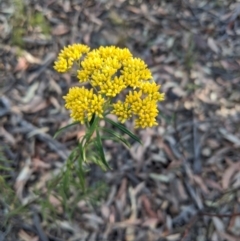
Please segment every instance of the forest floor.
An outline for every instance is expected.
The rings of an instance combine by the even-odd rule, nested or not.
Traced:
[[[91,1],[72,0],[41,0],[37,1],[1,0],[0,5],[0,141],[2,155],[0,161],[0,241],[20,240],[27,241],[123,241],[240,241],[240,40],[240,2],[228,0],[181,0],[177,1],[133,0]],[[56,209],[45,213],[34,199],[36,192],[40,193],[46,189],[46,184],[53,174],[60,169],[84,129],[80,127],[73,127],[54,140],[53,136],[56,131],[69,123],[69,113],[64,107],[63,97],[70,87],[78,84],[77,79],[67,74],[61,75],[53,69],[53,64],[60,49],[71,43],[82,43],[94,48],[107,45],[113,45],[129,48],[134,55],[143,59],[149,67],[156,82],[161,85],[162,92],[166,93],[166,100],[160,104],[159,126],[150,129],[135,131],[131,122],[126,123],[127,127],[136,133],[143,141],[143,145],[134,142],[129,151],[124,146],[108,141],[103,144],[112,170],[105,172],[93,165],[87,176],[87,183],[91,191],[79,201],[73,214],[70,219],[65,208],[59,207],[59,201],[53,195],[49,200]],[[53,211],[57,213],[52,220]]]

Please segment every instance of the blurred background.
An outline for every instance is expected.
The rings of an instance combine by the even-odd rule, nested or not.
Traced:
[[[8,240],[41,241],[89,240],[164,241],[215,241],[222,240],[236,241],[240,240],[240,148],[240,1],[226,0],[148,0],[91,0],[87,1],[75,0],[0,0],[0,184],[0,241]],[[126,123],[127,127],[136,133],[143,140],[143,146],[133,142],[131,150],[107,140],[104,145],[112,170],[105,173],[93,165],[87,176],[89,192],[77,205],[76,209],[69,219],[67,208],[59,207],[59,200],[52,195],[49,203],[54,207],[52,211],[43,212],[42,206],[37,203],[35,194],[46,191],[46,183],[62,166],[77,140],[85,131],[80,127],[71,127],[56,139],[52,137],[58,129],[69,124],[69,113],[64,107],[63,97],[70,87],[78,84],[77,78],[68,74],[60,75],[53,70],[53,64],[60,49],[71,43],[82,43],[94,48],[101,46],[112,45],[129,48],[134,55],[143,59],[149,67],[156,82],[161,85],[162,92],[166,93],[166,100],[159,105],[159,125],[151,129],[135,131],[131,122]],[[4,223],[7,214],[9,222]],[[71,199],[65,206],[71,205]]]

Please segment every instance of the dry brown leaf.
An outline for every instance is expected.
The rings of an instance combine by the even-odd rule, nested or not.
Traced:
[[[193,180],[198,184],[201,189],[205,194],[209,194],[209,191],[206,185],[201,176],[196,175],[192,175]]]
[[[46,173],[42,174],[36,185],[36,189],[39,190],[45,187],[47,182],[51,179],[52,179],[52,173]]]
[[[52,31],[52,34],[57,36],[67,34],[70,30],[70,29],[67,25],[63,24],[61,24],[57,25]]]
[[[120,199],[123,194],[125,193],[127,188],[127,182],[128,184],[127,179],[128,178],[124,178],[121,183],[121,185],[118,192],[116,196],[116,199]]]
[[[144,154],[145,150],[144,146],[137,143],[135,143],[130,149],[130,153],[132,157],[135,161],[141,162],[143,159]]]
[[[142,204],[146,212],[149,217],[149,218],[153,218],[157,219],[158,217],[157,213],[152,210],[150,201],[149,200],[146,195],[142,195],[141,198]]]
[[[52,166],[50,164],[43,161],[37,158],[32,158],[32,161],[33,171],[38,171],[42,169],[48,169]]]
[[[186,201],[188,198],[188,196],[186,192],[183,184],[182,181],[181,181],[178,179],[176,179],[176,186],[179,197],[180,200],[182,201]]]
[[[51,96],[49,100],[50,100],[50,103],[56,108],[56,112],[57,111],[61,110],[62,106],[61,105],[57,99],[58,98],[56,98],[52,96]]]
[[[77,140],[80,141],[81,141],[85,134],[86,134],[86,130],[82,129],[82,130],[77,131],[76,136],[77,136]]]
[[[15,67],[14,72],[23,71],[21,70],[26,70],[29,66],[29,64],[40,64],[41,62],[41,60],[40,59],[35,57],[30,53],[26,51],[22,51],[20,56],[17,61],[17,65]]]
[[[171,161],[176,162],[178,161],[175,157],[171,149],[162,139],[158,138],[158,142],[157,143],[159,147],[160,148],[164,150],[164,151],[167,155]]]
[[[48,89],[55,91],[58,95],[62,95],[62,91],[61,87],[57,84],[55,80],[50,78],[49,82],[50,86],[50,88]]]
[[[215,189],[221,192],[223,191],[223,190],[220,184],[216,182],[213,180],[209,179],[205,179],[205,181],[208,187],[209,186],[211,188]]]
[[[13,135],[8,132],[4,129],[5,128],[0,126],[0,136],[3,136],[5,141],[7,142],[5,143],[8,143],[12,145],[15,145],[16,141]]]
[[[178,241],[181,236],[181,234],[179,233],[175,233],[177,234],[173,234],[166,236],[166,239],[169,241]]]
[[[23,52],[23,56],[27,61],[28,63],[33,64],[40,64],[41,63],[41,59],[35,57],[30,53],[26,51]]]
[[[51,194],[50,196],[49,194],[49,201],[55,208],[58,213],[61,214],[63,213],[63,210],[61,205],[61,201],[59,200],[60,199]]]
[[[223,159],[224,159],[224,154],[231,150],[231,148],[227,146],[224,147],[220,149],[211,157],[207,160],[207,164],[215,164]]]
[[[209,47],[210,47],[210,49],[216,53],[220,52],[219,51],[219,47],[218,47],[216,42],[213,38],[209,37],[207,42]]]
[[[223,239],[229,241],[239,241],[239,237],[235,237],[226,233],[223,231],[220,230],[216,232],[218,233],[220,239]]]
[[[36,92],[39,86],[39,82],[37,81],[35,82],[28,88],[26,93],[24,97],[22,99],[22,103],[27,103],[31,101],[34,97],[35,96],[35,92]]]
[[[17,61],[17,64],[14,70],[14,72],[23,71],[21,70],[26,70],[28,68],[29,64],[26,59],[25,57],[19,57]]]
[[[235,144],[236,147],[240,147],[240,139],[236,136],[232,134],[225,129],[224,128],[220,128],[219,130],[220,132],[224,137],[226,139],[231,142]]]
[[[21,229],[18,233],[18,236],[22,239],[20,240],[27,241],[39,241],[39,237],[35,236],[34,237],[29,235],[28,233]]]
[[[212,217],[213,223],[215,227],[216,230],[222,232],[225,230],[225,226],[223,222],[220,218],[216,217]]]
[[[143,222],[139,219],[132,220],[130,219],[126,219],[125,221],[119,222],[114,223],[114,227],[125,228],[126,228],[132,225],[135,226],[133,225],[138,225],[142,223]]]
[[[138,8],[133,6],[127,6],[127,10],[135,14],[140,14],[141,12],[142,11]]]
[[[223,174],[222,179],[222,185],[223,189],[227,189],[229,186],[231,179],[234,175],[236,172],[240,171],[240,164],[238,161],[237,163],[233,163],[227,168]]]
[[[20,200],[22,200],[22,195],[23,189],[26,183],[29,179],[33,171],[31,167],[30,169],[30,157],[26,162],[24,166],[21,170],[17,178],[14,186],[16,191],[16,193]]]
[[[42,99],[44,98],[40,96],[35,96],[31,102],[29,104],[22,106],[19,107],[20,110],[26,113],[35,113],[41,110],[46,108],[47,106],[48,108],[48,104],[46,99]]]
[[[146,219],[142,224],[142,227],[147,227],[151,229],[155,229],[159,222],[159,219],[157,218],[150,218]]]
[[[110,210],[108,206],[104,205],[102,205],[101,209],[101,213],[103,217],[103,218],[108,219],[110,214]]]

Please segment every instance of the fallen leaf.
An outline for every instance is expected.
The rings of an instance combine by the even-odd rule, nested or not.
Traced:
[[[28,103],[29,102],[34,98],[36,90],[37,90],[39,86],[39,81],[38,83],[37,81],[33,83],[27,90],[26,95],[22,98],[22,102],[24,103]]]
[[[54,29],[53,27],[52,34],[57,36],[66,34],[67,33],[71,30],[70,29],[67,25],[63,24],[61,24],[57,25]]]
[[[159,219],[157,218],[149,218],[142,223],[142,227],[147,227],[153,229],[155,229],[158,223],[159,223]]]
[[[22,239],[20,240],[27,241],[39,241],[39,237],[35,236],[34,237],[28,234],[28,233],[21,229],[18,233],[18,236]]]
[[[53,206],[55,207],[56,211],[60,214],[64,213],[63,212],[63,209],[61,205],[60,197],[58,197],[58,198],[51,194],[49,197],[49,201],[52,205]]]
[[[221,128],[220,127],[219,131],[224,137],[224,138],[233,143],[237,146],[235,147],[239,147],[240,145],[240,139],[226,130],[227,129]]]
[[[22,195],[23,189],[26,183],[29,179],[33,171],[31,167],[30,169],[30,165],[31,163],[30,158],[28,158],[25,164],[21,170],[17,178],[14,186],[16,191],[16,193],[20,200],[22,200]]]
[[[240,164],[238,161],[237,163],[233,163],[227,168],[223,174],[222,179],[222,185],[223,189],[227,189],[229,186],[231,179],[237,171],[240,171]]]
[[[52,166],[50,164],[43,161],[37,158],[32,158],[33,171],[37,171],[43,169],[48,169]]]
[[[149,217],[149,218],[153,218],[157,219],[158,218],[157,213],[152,210],[150,201],[149,200],[146,195],[142,195],[141,198],[142,203],[144,208],[146,212]]]
[[[27,69],[29,65],[25,57],[19,57],[17,61],[17,64],[14,70],[14,72],[16,72],[20,71],[25,70]]]
[[[229,241],[239,241],[239,237],[235,237],[224,232],[220,230],[218,231],[217,232],[219,236],[219,239],[220,237],[222,241],[223,239]]]
[[[116,199],[120,199],[121,197],[125,192],[127,188],[127,178],[124,178],[121,183],[121,185],[118,192],[116,196]]]
[[[12,145],[15,145],[16,142],[14,136],[8,132],[2,127],[0,125],[0,136],[3,136],[6,142]]]
[[[38,96],[35,96],[29,104],[25,105],[19,107],[20,110],[26,113],[35,113],[41,110],[46,108],[48,105],[47,101],[40,96],[36,95]]]
[[[213,52],[217,53],[219,52],[219,48],[216,43],[216,41],[212,38],[211,37],[207,39],[209,40],[207,41],[208,45],[212,51],[215,51]]]
[[[104,205],[101,207],[101,212],[102,216],[106,219],[108,219],[110,214],[110,210],[108,206]]]
[[[169,241],[175,241],[179,240],[179,239],[181,235],[180,233],[175,233],[177,234],[173,234],[166,236],[166,239]]]
[[[206,185],[201,176],[196,175],[192,175],[193,180],[199,185],[201,189],[205,194],[209,194],[209,191]]]
[[[220,218],[216,217],[213,217],[212,219],[215,227],[217,231],[219,231],[223,232],[225,230],[225,226],[223,222]]]

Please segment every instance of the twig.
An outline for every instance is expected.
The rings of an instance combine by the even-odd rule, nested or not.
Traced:
[[[199,137],[197,127],[196,120],[194,116],[193,121],[193,149],[194,155],[193,170],[195,174],[200,174],[202,169],[202,165],[200,159],[200,151],[201,147],[199,143]]]
[[[34,131],[37,133],[36,136],[39,140],[44,142],[48,145],[50,149],[54,151],[61,157],[63,161],[66,161],[70,153],[62,144],[55,140],[49,135],[45,133],[41,133],[37,132],[38,128],[33,125],[25,120],[24,119],[20,119],[19,121],[21,126],[25,127],[27,129],[26,132],[29,132],[27,133]]]
[[[238,216],[240,216],[240,213],[223,214],[209,213],[203,212],[201,212],[197,215],[204,216],[216,217],[223,218],[228,217],[230,218]]]
[[[182,237],[180,241],[184,241],[184,240],[187,236],[188,235],[191,228],[195,223],[197,221],[198,217],[197,213],[196,215],[193,216],[190,220],[186,228]]]
[[[33,218],[33,222],[38,234],[41,241],[49,241],[48,237],[46,236],[42,228],[40,223],[40,219],[37,213],[34,211]]]

